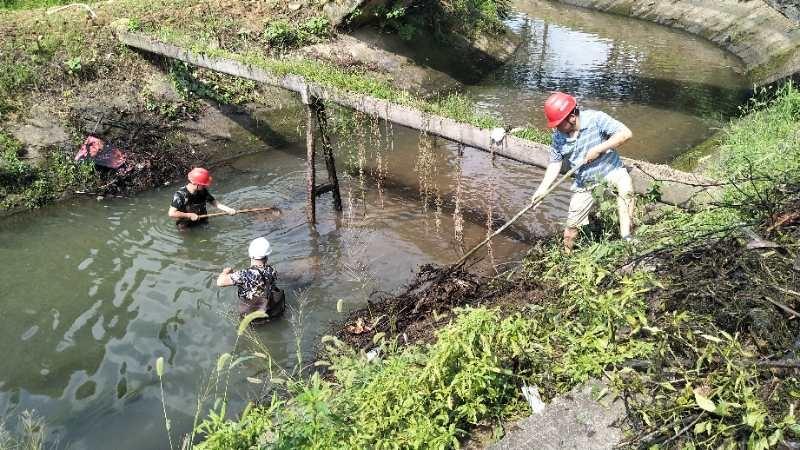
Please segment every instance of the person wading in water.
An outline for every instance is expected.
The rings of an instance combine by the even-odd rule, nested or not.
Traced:
[[[176,219],[176,225],[181,229],[185,229],[196,224],[207,222],[207,218],[200,218],[199,216],[207,214],[206,204],[209,203],[215,207],[231,215],[236,214],[236,210],[220,203],[211,195],[207,188],[210,186],[212,179],[208,170],[199,167],[191,170],[187,175],[188,183],[174,194],[172,202],[168,212],[170,218]]]
[[[219,274],[216,282],[218,287],[238,286],[239,310],[241,316],[257,311],[264,311],[268,316],[266,320],[282,315],[285,309],[284,292],[276,287],[277,271],[267,263],[268,256],[271,252],[271,246],[266,238],[261,237],[252,241],[249,247],[250,267],[246,269],[235,271],[228,267]]]
[[[554,129],[553,142],[550,151],[550,161],[542,181],[532,197],[533,201],[541,197],[558,176],[564,157],[568,160],[571,166],[577,168],[574,174],[575,180],[571,188],[573,192],[568,211],[563,243],[566,253],[571,252],[578,234],[579,227],[589,224],[588,216],[595,205],[592,189],[599,183],[607,183],[615,187],[621,239],[631,242],[632,222],[634,214],[634,193],[631,178],[624,166],[619,155],[615,149],[632,138],[632,133],[625,125],[603,112],[591,110],[579,110],[575,97],[561,92],[555,92],[545,101],[544,110],[548,127]]]

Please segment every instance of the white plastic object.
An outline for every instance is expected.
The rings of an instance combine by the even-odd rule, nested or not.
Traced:
[[[367,362],[371,362],[375,359],[380,355],[380,347],[376,347],[366,353],[366,356]]]
[[[531,386],[523,385],[522,389],[522,393],[524,397],[528,402],[534,414],[539,414],[544,413],[545,405],[541,399],[537,386]]]
[[[505,137],[506,133],[504,129],[499,127],[497,128],[493,128],[490,133],[490,137],[493,143],[501,143]]]

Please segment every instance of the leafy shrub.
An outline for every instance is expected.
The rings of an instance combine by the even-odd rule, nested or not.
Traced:
[[[71,75],[77,75],[81,72],[82,68],[82,61],[80,56],[67,59],[64,64],[66,69],[67,73]]]
[[[377,8],[375,14],[382,30],[396,33],[403,39],[409,41],[421,33],[432,31],[441,39],[445,39],[447,34],[454,31],[470,36],[480,31],[486,31],[497,32],[503,29],[502,21],[508,17],[511,10],[509,0],[438,0],[429,2],[417,2],[409,6],[404,2],[396,2],[381,6]]]
[[[12,137],[0,131],[0,190],[0,207],[7,208],[21,205],[31,208],[39,207],[54,200],[64,191],[70,187],[91,185],[97,181],[97,176],[91,163],[87,162],[74,163],[68,154],[55,151],[49,154],[46,161],[41,168],[34,167],[20,160],[17,155],[21,148],[21,144]]]

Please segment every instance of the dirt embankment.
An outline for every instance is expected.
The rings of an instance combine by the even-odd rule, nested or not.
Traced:
[[[122,171],[101,171],[89,184],[62,186],[48,181],[46,189],[65,192],[32,200],[17,186],[1,187],[3,208],[6,212],[37,205],[79,190],[101,195],[128,194],[181,178],[191,166],[212,164],[244,154],[284,145],[297,130],[286,120],[298,106],[293,96],[285,92],[178,65],[118,46],[109,25],[118,17],[132,17],[136,27],[166,27],[189,36],[211,32],[218,45],[229,51],[244,50],[246,45],[276,45],[275,51],[310,60],[321,60],[398,84],[417,95],[430,96],[460,87],[459,76],[429,66],[405,45],[384,45],[383,33],[360,37],[335,30],[339,23],[322,20],[321,8],[314,2],[283,3],[251,10],[240,2],[223,1],[178,9],[163,7],[144,9],[134,0],[119,3],[94,5],[93,17],[78,7],[50,15],[41,10],[0,13],[0,30],[7,38],[0,48],[4,68],[0,74],[0,137],[11,136],[16,157],[0,162],[0,172],[27,165],[44,180],[55,178],[56,169],[48,171],[54,154],[60,162],[70,161],[88,135],[94,135],[126,152],[127,162]],[[456,52],[450,47],[440,53],[469,55],[481,53],[493,63],[471,68],[475,74],[497,66],[509,57],[518,44],[507,34],[480,33]],[[269,42],[266,29],[279,36]],[[305,35],[302,42],[289,41]]]
[[[789,2],[778,0],[635,0],[557,0],[563,3],[638,18],[681,29],[703,37],[730,51],[742,59],[753,81],[759,84],[766,84],[792,75],[800,71],[800,26],[792,18],[792,9]]]

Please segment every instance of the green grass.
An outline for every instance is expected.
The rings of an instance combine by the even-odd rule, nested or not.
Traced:
[[[709,175],[718,179],[729,180],[737,183],[736,189],[730,189],[729,193],[735,196],[740,188],[751,194],[766,188],[778,182],[797,182],[800,178],[800,132],[797,127],[800,116],[800,91],[790,83],[775,93],[764,90],[749,106],[750,114],[735,123],[726,133],[724,141],[720,147],[720,156],[709,169]]]
[[[74,3],[72,1],[64,0],[0,0],[0,9],[8,9],[13,10],[30,9]]]
[[[3,51],[0,55],[0,116],[17,108],[17,103],[15,99],[20,92],[30,87],[35,77],[35,65],[27,61],[20,61],[9,52]]]
[[[71,24],[61,24],[56,21],[45,23],[48,31],[34,36],[23,35],[0,41],[0,116],[20,110],[32,89],[40,90],[57,83],[67,84],[80,78],[82,74],[90,72],[97,63],[95,53],[87,43],[85,33]]]
[[[264,40],[272,47],[277,48],[282,50],[311,44],[319,42],[329,37],[332,33],[331,25],[328,19],[323,16],[316,16],[298,24],[292,23],[286,20],[282,19],[269,22],[265,28],[263,35]]]
[[[552,132],[548,130],[532,128],[521,128],[523,129],[514,130],[512,134],[517,137],[540,143],[548,146],[552,144]]]

